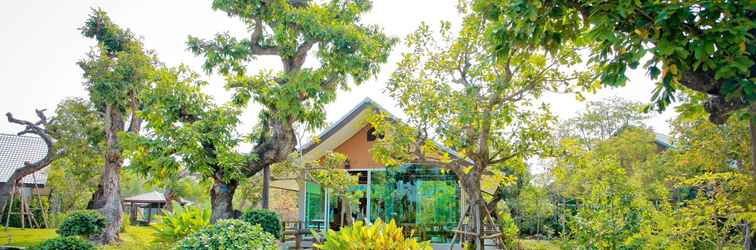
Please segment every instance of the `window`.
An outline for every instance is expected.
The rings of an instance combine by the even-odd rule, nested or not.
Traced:
[[[375,132],[376,131],[375,128],[372,127],[368,129],[367,134],[367,140],[368,142],[376,140],[378,138],[384,139],[382,135],[376,135]]]

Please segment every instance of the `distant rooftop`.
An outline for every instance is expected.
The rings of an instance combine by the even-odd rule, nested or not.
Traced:
[[[15,170],[24,166],[25,162],[33,162],[43,159],[47,153],[47,147],[42,138],[30,136],[21,136],[5,134],[0,134],[0,182],[7,182],[10,177]],[[48,168],[46,167],[41,170],[31,175],[24,177],[21,182],[24,184],[34,184],[45,185],[47,181],[47,174]]]
[[[166,200],[164,194],[157,191],[153,191],[151,192],[145,193],[129,197],[123,199],[123,201],[127,202],[144,203],[166,203]],[[181,205],[182,204],[187,204],[191,203],[191,202],[182,198],[180,200]]]

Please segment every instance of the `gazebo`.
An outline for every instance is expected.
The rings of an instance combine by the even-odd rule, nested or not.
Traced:
[[[162,210],[167,204],[164,194],[156,191],[145,193],[123,199],[124,207],[128,209],[130,217],[130,221],[133,223],[138,223],[147,224],[151,223],[153,215],[162,215]],[[191,202],[180,198],[179,204],[183,206],[191,203]]]

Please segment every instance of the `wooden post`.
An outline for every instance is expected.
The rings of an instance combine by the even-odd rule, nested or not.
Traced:
[[[133,225],[135,225],[137,221],[137,213],[134,200],[133,202],[132,200],[130,203],[130,223]]]
[[[265,209],[269,209],[269,205],[270,181],[271,178],[270,173],[270,166],[265,166],[263,169],[263,178],[262,199],[262,208]]]
[[[12,209],[14,201],[16,189],[16,187],[14,184],[11,188],[11,192],[10,196],[8,209],[7,212],[7,216],[5,226],[6,230],[9,226],[9,222],[11,213],[12,213]]]

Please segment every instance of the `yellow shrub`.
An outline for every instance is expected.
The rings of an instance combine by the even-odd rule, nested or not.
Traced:
[[[383,250],[413,250],[417,249],[428,250],[432,249],[429,242],[422,242],[418,243],[411,235],[405,239],[401,227],[397,226],[393,220],[386,224],[379,219],[373,225],[367,226],[361,220],[351,226],[342,228],[338,233],[330,229],[327,234],[325,243],[315,245],[318,249],[333,250],[349,250],[353,249],[368,250],[378,249]]]

